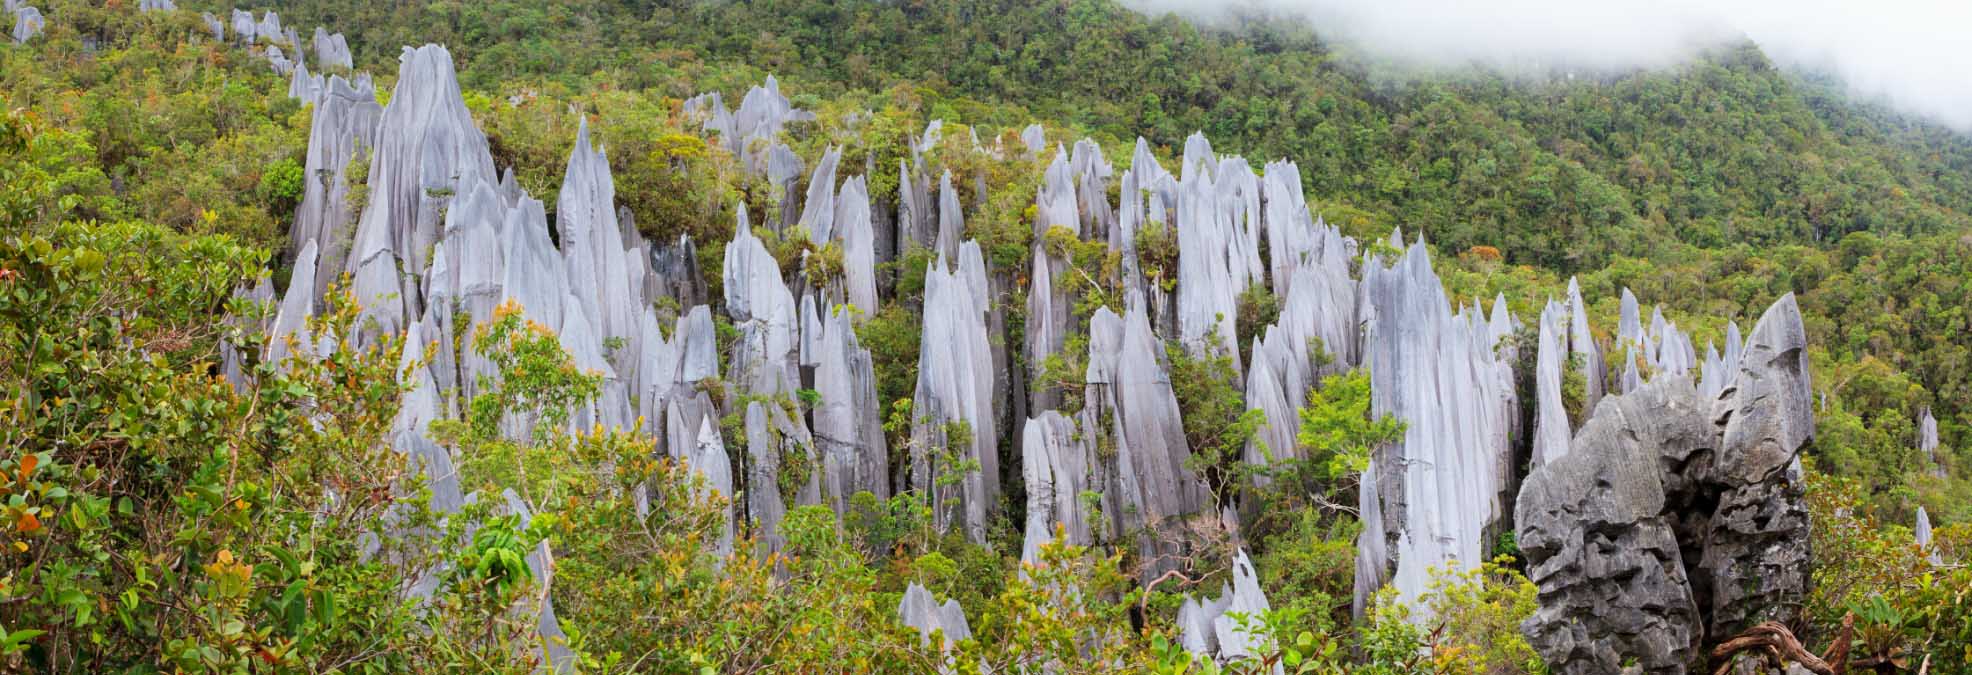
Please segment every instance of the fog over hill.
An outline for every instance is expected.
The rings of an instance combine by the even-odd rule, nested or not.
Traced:
[[[1246,9],[1307,16],[1319,31],[1345,49],[1376,60],[1434,69],[1476,64],[1509,70],[1566,66],[1603,70],[1672,67],[1705,47],[1742,37],[1750,39],[1778,61],[1796,68],[1835,75],[1861,98],[1878,100],[1965,131],[1972,130],[1972,52],[1964,48],[1964,36],[1972,26],[1972,3],[1914,0],[1868,2],[1759,0],[1634,2],[1551,0],[1390,0],[1370,3],[1348,0],[1127,0],[1128,5],[1150,12],[1168,11],[1208,20]]]

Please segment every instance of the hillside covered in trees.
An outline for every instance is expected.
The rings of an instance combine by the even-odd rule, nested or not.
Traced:
[[[1538,79],[1478,71],[1397,77],[1330,50],[1317,26],[1257,16],[1214,27],[1135,13],[1110,0],[282,2],[278,17],[204,2],[45,0],[0,54],[0,543],[0,670],[32,672],[1592,672],[1615,661],[1661,673],[1760,661],[1726,641],[1752,634],[1825,655],[1809,667],[1972,673],[1972,268],[1972,137],[1848,98],[1838,84],[1777,68],[1754,44],[1723,44],[1674,69]],[[1584,600],[1592,592],[1638,598],[1646,630]],[[1593,651],[1553,626],[1583,627],[1616,652]],[[1564,544],[1602,537],[1607,560]],[[1663,444],[1640,471],[1634,442]]]

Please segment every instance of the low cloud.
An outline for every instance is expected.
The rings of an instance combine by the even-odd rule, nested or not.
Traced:
[[[1674,66],[1703,48],[1742,38],[1750,39],[1781,64],[1836,75],[1858,96],[1877,100],[1965,131],[1972,131],[1972,4],[1958,0],[1745,0],[1699,1],[1508,0],[1124,0],[1139,10],[1156,13],[1168,11],[1206,20],[1241,9],[1294,14],[1311,20],[1322,37],[1373,59],[1414,67],[1453,68],[1476,64],[1511,71],[1560,68],[1619,70]]]

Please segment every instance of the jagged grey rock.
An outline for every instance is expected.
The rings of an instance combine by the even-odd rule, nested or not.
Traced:
[[[1938,420],[1934,417],[1930,408],[1926,407],[1923,411],[1919,420],[1918,439],[1918,449],[1924,453],[1926,461],[1931,464],[1930,471],[1934,476],[1941,478],[1946,477],[1946,471],[1938,456],[1938,450],[1940,443]]]
[[[1046,147],[1047,143],[1045,131],[1039,123],[1026,126],[1020,134],[1021,142],[1026,149],[1028,158],[1037,158]]]
[[[929,646],[934,634],[942,637],[941,651],[948,650],[959,642],[973,638],[962,608],[953,598],[940,605],[928,589],[914,582],[909,584],[901,600],[898,611],[901,623],[918,631],[921,638],[921,644]]]
[[[975,543],[985,543],[987,523],[996,511],[999,494],[994,358],[987,331],[988,289],[977,242],[969,241],[962,245],[957,267],[942,256],[928,267],[925,280],[923,323],[917,384],[913,404],[911,485],[931,497],[937,529],[960,527]],[[954,481],[943,479],[955,470],[963,473]]]
[[[317,26],[312,38],[312,45],[315,52],[319,68],[326,70],[332,67],[347,69],[353,68],[353,55],[343,35],[339,33],[331,34],[323,27]]]
[[[1531,644],[1557,673],[1611,673],[1633,665],[1639,672],[1683,674],[1704,634],[1699,607],[1691,589],[1662,476],[1679,459],[1709,452],[1716,444],[1716,431],[1705,417],[1710,404],[1686,380],[1657,380],[1629,394],[1607,398],[1575,437],[1570,451],[1541,465],[1524,483],[1516,508],[1517,540],[1529,564],[1529,577],[1539,588],[1537,612],[1521,624]]]
[[[212,34],[214,41],[223,41],[225,38],[226,23],[217,17],[208,12],[201,14],[201,19]]]
[[[832,146],[825,153],[811,176],[797,225],[806,230],[810,240],[819,244],[828,242],[834,225],[837,166],[840,160],[841,149]]]
[[[1276,358],[1271,358],[1262,341],[1256,337],[1251,353],[1250,365],[1244,387],[1246,409],[1262,411],[1264,424],[1247,443],[1244,452],[1244,459],[1247,464],[1257,467],[1263,467],[1300,457],[1297,435],[1299,420],[1296,406],[1291,404],[1282,386],[1282,377],[1274,371]],[[1254,475],[1254,484],[1264,486],[1270,482],[1265,475]]]
[[[416,278],[427,266],[444,211],[461,188],[479,181],[491,185],[497,180],[486,141],[465,107],[449,52],[433,44],[402,52],[397,84],[379,122],[369,178],[368,203],[360,219],[351,255],[345,269],[352,277],[352,288],[362,309],[358,345],[372,336],[399,332],[408,317],[422,312],[422,292]]]
[[[15,44],[23,44],[33,37],[41,33],[45,26],[45,20],[41,12],[38,8],[24,4],[13,6],[14,24],[10,34]]]
[[[1126,315],[1119,316],[1104,306],[1091,317],[1084,407],[1081,418],[1082,432],[1114,451],[1114,464],[1106,469],[1109,487],[1104,493],[1102,512],[1109,515],[1111,541],[1122,540],[1126,534],[1145,533],[1136,541],[1143,567],[1137,571],[1147,580],[1176,567],[1184,542],[1170,536],[1187,518],[1209,510],[1209,497],[1201,480],[1184,466],[1191,452],[1183,429],[1180,411],[1163,358],[1163,342],[1152,332],[1140,299],[1131,298]]]
[[[306,242],[294,262],[287,291],[273,320],[264,357],[270,363],[280,364],[293,354],[310,360],[320,355],[315,339],[308,330],[307,321],[315,312],[316,300],[312,290],[317,273],[318,251],[313,241]]]
[[[1103,155],[1100,146],[1091,139],[1085,138],[1074,144],[1070,160],[1070,171],[1074,178],[1075,192],[1081,215],[1083,238],[1095,241],[1107,241],[1114,226],[1116,212],[1108,203],[1108,186],[1114,175],[1114,169]]]
[[[668,432],[675,444],[671,446],[674,456],[704,481],[699,497],[733,498],[734,482],[725,445],[719,433],[716,411],[702,393],[687,411],[683,403],[674,399],[668,418]],[[712,552],[721,559],[734,552],[734,509],[728,503],[718,539],[712,545]]]
[[[1095,532],[1083,502],[1083,495],[1099,486],[1098,460],[1088,439],[1079,433],[1075,421],[1053,409],[1026,420],[1022,434],[1022,470],[1027,496],[1026,520],[1021,558],[1023,562],[1037,563],[1042,546],[1050,542],[1071,546],[1087,546],[1094,543]]]
[[[1505,515],[1497,499],[1509,477],[1499,473],[1511,448],[1505,442],[1511,414],[1495,347],[1501,337],[1475,307],[1454,314],[1421,240],[1389,267],[1376,255],[1364,260],[1359,311],[1365,326],[1363,364],[1371,373],[1371,414],[1392,416],[1406,424],[1402,442],[1376,449],[1361,489],[1364,519],[1356,583],[1357,611],[1367,608],[1373,593],[1386,582],[1395,587],[1399,601],[1411,603],[1427,588],[1430,568],[1468,570],[1486,559],[1488,528]]]
[[[1535,379],[1537,403],[1533,444],[1532,461],[1537,466],[1566,455],[1573,432],[1563,401],[1564,364],[1567,357],[1564,346],[1565,338],[1561,324],[1567,312],[1565,307],[1550,300],[1542,313],[1539,326]]]
[[[1632,393],[1605,399],[1575,439],[1568,454],[1537,467],[1520,492],[1518,539],[1540,591],[1540,611],[1522,627],[1536,647],[1559,672],[1606,672],[1623,663],[1637,662],[1650,672],[1684,673],[1689,648],[1705,635],[1729,637],[1762,620],[1790,621],[1798,616],[1808,583],[1810,534],[1799,453],[1814,433],[1804,327],[1791,293],[1766,310],[1740,357],[1739,371],[1716,396],[1693,387],[1687,378],[1656,378]],[[1692,598],[1688,606],[1676,600],[1681,592]]]
[[[296,248],[307,242],[315,243],[321,253],[322,267],[339,273],[319,276],[309,290],[319,298],[325,297],[329,286],[344,268],[352,236],[353,220],[348,197],[352,186],[348,170],[353,161],[361,161],[374,144],[377,127],[382,111],[370,89],[354,87],[340,76],[332,76],[319,96],[307,100],[314,105],[304,172],[305,179],[302,198],[289,234],[291,241]]]
[[[140,0],[138,8],[140,12],[145,13],[156,11],[174,11],[178,8],[172,0]]]
[[[841,247],[844,294],[850,304],[865,312],[875,312],[879,307],[876,283],[875,231],[871,219],[871,208],[865,176],[856,176],[845,181],[835,201],[835,213],[833,219],[834,234]]]
[[[938,226],[934,251],[940,256],[955,258],[959,253],[960,242],[965,236],[965,224],[960,201],[951,179],[951,174],[948,169],[942,176],[940,182],[937,214]]]
[[[1583,381],[1583,410],[1593,411],[1606,390],[1607,371],[1600,347],[1592,334],[1588,320],[1588,307],[1582,296],[1577,279],[1571,277],[1568,286],[1568,338],[1570,353],[1581,358],[1580,368]]]
[[[1258,582],[1257,574],[1244,550],[1239,550],[1234,558],[1231,583],[1223,587],[1219,599],[1206,602],[1188,598],[1180,609],[1179,624],[1181,642],[1188,652],[1225,661],[1260,657],[1272,642],[1271,637],[1264,635],[1261,623],[1262,617],[1272,609]],[[1273,672],[1283,672],[1277,663]]]
[[[251,314],[228,313],[226,321],[231,329],[239,331],[239,337],[222,339],[220,343],[222,376],[239,392],[244,392],[253,377],[247,372],[247,350],[258,338],[264,339],[274,321],[274,307],[278,301],[272,288],[270,275],[262,272],[252,287],[236,287],[233,298],[248,305]]]
[[[1764,620],[1790,622],[1799,615],[1809,586],[1810,525],[1799,453],[1815,433],[1806,333],[1794,296],[1789,292],[1766,310],[1749,336],[1735,380],[1713,405],[1712,419],[1721,420],[1723,432],[1718,451],[1706,481],[1718,489],[1718,502],[1705,536],[1706,545],[1698,569],[1692,570],[1700,594],[1710,594],[1711,633],[1730,636]]]
[[[533,599],[524,598],[516,602],[515,611],[522,614],[535,613],[536,634],[541,638],[543,664],[546,670],[557,674],[574,673],[576,657],[567,645],[568,640],[556,617],[550,592],[554,570],[553,554],[547,541],[543,541],[525,558],[538,588]],[[521,529],[527,527],[532,517],[532,512],[518,494],[511,489],[503,490],[502,498],[509,513],[519,516]]]
[[[1933,548],[1933,528],[1927,511],[1923,506],[1919,506],[1917,512],[1913,530],[1915,543],[1921,552],[1925,553],[1927,561],[1934,566],[1942,564],[1942,560],[1939,552]]]
[[[767,251],[764,245],[750,230],[743,204],[739,209],[735,237],[727,244],[723,265],[723,288],[727,313],[741,334],[729,370],[732,379],[745,391],[763,395],[792,392],[798,383],[798,317],[794,297],[782,279],[779,264]]]
[[[772,402],[751,401],[745,409],[744,429],[748,458],[746,488],[748,517],[752,520],[764,553],[777,553],[785,544],[785,537],[779,530],[789,504],[801,505],[820,503],[819,488],[820,472],[812,438],[796,416],[791,416],[783,406]],[[793,485],[783,486],[783,475],[795,481]]]
[[[879,499],[889,499],[889,457],[881,421],[882,410],[876,392],[872,357],[867,349],[860,348],[847,308],[838,307],[818,326],[822,334],[814,372],[815,391],[821,398],[813,411],[815,440],[820,452],[824,499],[838,513],[847,513],[851,496],[865,490]]]

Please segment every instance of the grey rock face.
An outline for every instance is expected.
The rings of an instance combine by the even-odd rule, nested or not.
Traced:
[[[1074,145],[1070,159],[1070,172],[1074,178],[1075,192],[1082,219],[1083,238],[1098,241],[1106,241],[1110,236],[1117,215],[1108,202],[1108,186],[1114,175],[1114,169],[1103,156],[1100,146],[1090,139],[1084,138]]]
[[[1107,468],[1109,488],[1104,492],[1103,512],[1111,515],[1110,540],[1119,541],[1128,533],[1147,532],[1136,541],[1143,567],[1138,571],[1146,580],[1176,566],[1175,556],[1182,553],[1183,539],[1168,534],[1182,528],[1184,519],[1209,510],[1209,497],[1201,480],[1183,465],[1190,451],[1163,356],[1162,342],[1153,334],[1140,300],[1132,300],[1127,314],[1121,317],[1103,307],[1090,320],[1090,350],[1085,378],[1087,384],[1081,422],[1083,433],[1114,449],[1114,466]]]
[[[829,241],[834,226],[837,165],[840,159],[841,149],[831,146],[817,165],[808,185],[806,196],[802,203],[801,215],[796,225],[806,230],[811,241],[822,243]]]
[[[967,241],[962,247],[958,266],[952,268],[942,256],[926,271],[923,326],[917,386],[913,401],[911,485],[932,497],[937,528],[961,527],[974,542],[985,543],[986,525],[997,508],[999,480],[994,358],[986,327],[988,289],[977,242]],[[940,477],[961,472],[956,485],[944,484]]]
[[[1358,552],[1357,611],[1367,607],[1373,593],[1386,582],[1394,586],[1401,601],[1410,603],[1427,588],[1430,569],[1471,569],[1487,558],[1487,529],[1505,513],[1497,499],[1509,477],[1500,473],[1511,453],[1508,430],[1513,412],[1495,347],[1503,336],[1492,333],[1495,325],[1473,308],[1454,314],[1420,241],[1390,267],[1376,256],[1365,260],[1359,311],[1365,324],[1363,363],[1370,371],[1373,415],[1391,415],[1407,424],[1402,442],[1375,451],[1360,491],[1365,523]]]
[[[1271,637],[1260,634],[1260,619],[1271,607],[1259,586],[1256,573],[1244,550],[1239,550],[1234,560],[1232,582],[1223,588],[1219,598],[1209,601],[1187,598],[1180,610],[1179,621],[1181,644],[1191,653],[1226,661],[1260,656],[1272,642]],[[1283,672],[1277,664],[1274,672]]]
[[[727,312],[741,335],[731,362],[731,379],[741,385],[744,391],[765,395],[792,392],[798,385],[798,339],[800,330],[794,297],[782,279],[779,265],[747,224],[745,211],[742,206],[734,239],[728,243],[723,263],[723,286]]]
[[[319,354],[316,341],[307,328],[307,320],[314,314],[316,307],[315,293],[306,289],[313,288],[318,270],[318,252],[315,243],[311,241],[304,244],[294,262],[287,293],[282,299],[268,334],[268,341],[264,357],[268,362],[279,364],[291,355],[312,359]]]
[[[716,417],[710,413],[700,417],[692,444],[681,448],[674,445],[674,450],[685,450],[678,458],[704,481],[703,489],[711,496],[730,498],[734,496],[734,480],[724,442],[719,433]],[[728,505],[722,531],[713,548],[715,554],[722,558],[732,554],[734,543],[734,519],[732,506]],[[712,409],[709,403],[702,403],[701,407],[706,410]]]
[[[140,0],[139,5],[139,11],[145,13],[156,11],[174,11],[178,8],[172,0]]]
[[[1593,337],[1588,320],[1588,307],[1581,294],[1578,281],[1571,277],[1568,288],[1569,323],[1568,327],[1569,347],[1572,355],[1581,358],[1580,369],[1584,383],[1583,404],[1585,410],[1593,411],[1605,391],[1607,376],[1606,366],[1600,347]]]
[[[938,255],[955,258],[959,253],[960,241],[965,237],[965,223],[960,200],[953,186],[949,169],[941,176],[937,212],[938,226],[934,250]]]
[[[1718,506],[1711,520],[1701,564],[1693,575],[1712,596],[1710,608],[1714,635],[1734,634],[1763,620],[1789,622],[1797,617],[1808,588],[1809,525],[1799,453],[1815,431],[1805,329],[1792,293],[1778,299],[1761,317],[1749,338],[1736,379],[1713,405],[1712,418],[1721,421],[1723,432],[1718,455],[1707,480],[1719,490]]]
[[[353,55],[343,35],[339,33],[331,34],[325,29],[317,26],[312,38],[312,45],[320,68],[325,69],[336,67],[347,69],[353,68]]]
[[[1565,455],[1573,432],[1563,401],[1563,374],[1565,358],[1565,334],[1561,326],[1567,312],[1565,307],[1550,300],[1542,313],[1539,326],[1537,361],[1535,377],[1537,402],[1532,460],[1537,466]]]
[[[1925,507],[1919,506],[1916,515],[1915,523],[1913,528],[1914,536],[1914,541],[1920,550],[1927,553],[1927,560],[1933,565],[1942,565],[1940,553],[1932,548],[1933,538],[1932,524]]]
[[[821,470],[824,499],[838,513],[847,513],[850,497],[866,490],[881,500],[889,498],[889,458],[881,421],[882,410],[876,392],[872,360],[869,351],[860,347],[846,308],[837,307],[819,327],[821,335],[814,372],[814,387],[821,400],[813,411],[815,440],[821,456]]]
[[[1022,436],[1022,469],[1027,495],[1027,513],[1021,559],[1029,563],[1038,562],[1042,545],[1054,541],[1070,546],[1086,546],[1094,543],[1095,531],[1082,502],[1084,492],[1097,488],[1099,464],[1090,444],[1079,432],[1074,421],[1058,412],[1050,410],[1026,421]]]
[[[559,674],[574,672],[576,656],[567,648],[567,636],[558,623],[549,591],[552,587],[554,566],[552,551],[544,540],[527,556],[526,560],[538,587],[534,598],[524,598],[516,603],[515,612],[522,614],[535,613],[536,631],[543,645],[542,659],[547,671]],[[509,488],[502,495],[508,511],[521,519],[520,527],[525,528],[532,517],[531,511],[520,497]]]
[[[239,339],[224,339],[220,343],[222,376],[239,392],[244,392],[251,381],[251,374],[247,372],[246,351],[257,337],[264,337],[273,323],[273,309],[277,301],[268,274],[262,273],[253,286],[236,288],[234,298],[247,304],[256,312],[264,312],[264,315],[228,314],[227,324],[240,332]]]
[[[898,611],[901,623],[920,632],[922,644],[929,645],[934,633],[942,636],[941,650],[948,650],[957,643],[973,637],[962,608],[955,599],[949,599],[941,606],[929,590],[913,582],[907,588],[900,603]]]
[[[844,295],[849,303],[866,312],[875,312],[879,307],[876,282],[875,230],[871,218],[871,208],[865,176],[856,176],[845,181],[835,201],[834,230],[835,239],[841,247]]]
[[[779,528],[789,504],[802,505],[820,503],[820,469],[813,440],[797,416],[791,416],[781,405],[753,401],[748,404],[744,419],[748,458],[746,487],[747,515],[753,523],[764,553],[770,554],[780,550],[786,542]]]
[[[1810,536],[1798,453],[1813,435],[1804,329],[1792,295],[1777,300],[1762,316],[1725,391],[1714,396],[1692,387],[1686,377],[1657,378],[1632,393],[1603,400],[1564,456],[1537,467],[1519,494],[1518,540],[1529,561],[1530,577],[1540,588],[1540,610],[1522,629],[1551,665],[1563,672],[1607,672],[1622,663],[1637,662],[1650,672],[1684,673],[1688,648],[1705,635],[1730,636],[1764,620],[1795,620],[1807,592]]]
[[[1524,483],[1516,509],[1517,540],[1529,562],[1529,577],[1540,589],[1538,611],[1522,625],[1531,643],[1557,673],[1610,673],[1630,664],[1651,673],[1683,673],[1705,632],[1692,592],[1661,475],[1672,458],[1708,452],[1716,445],[1716,431],[1704,417],[1709,404],[1687,381],[1671,379],[1652,383],[1632,393],[1606,399],[1574,439],[1572,450],[1543,464]]]
[[[1274,371],[1276,358],[1271,358],[1265,342],[1257,338],[1251,351],[1252,357],[1244,389],[1247,410],[1262,410],[1265,425],[1248,442],[1244,452],[1244,461],[1250,465],[1261,467],[1301,456],[1296,436],[1299,426],[1297,407],[1290,402],[1283,388],[1281,375]],[[1269,480],[1264,476],[1254,476],[1255,484],[1266,485]],[[1291,351],[1286,358],[1292,359]]]
[[[1178,189],[1176,226],[1179,245],[1177,305],[1179,336],[1195,355],[1215,351],[1232,354],[1238,367],[1234,325],[1238,295],[1252,285],[1263,282],[1265,273],[1260,263],[1257,232],[1261,222],[1259,180],[1239,157],[1219,160],[1201,135],[1194,135],[1186,146],[1186,165]]]
[[[210,13],[202,13],[201,18],[211,33],[215,41],[223,41],[225,38],[226,23]]]
[[[45,26],[45,19],[38,8],[27,5],[14,5],[12,9],[14,24],[10,34],[15,44],[23,44],[33,37],[41,33]]]
[[[466,110],[449,54],[443,47],[428,45],[416,49],[406,48],[401,56],[397,85],[379,123],[369,177],[369,202],[359,221],[353,249],[345,269],[353,276],[352,289],[362,307],[360,342],[366,337],[400,331],[407,317],[422,312],[422,292],[415,277],[429,266],[428,254],[438,237],[442,213],[463,187],[478,183],[493,185],[497,181],[487,144]]]
[[[1931,464],[1930,471],[1935,477],[1942,478],[1946,477],[1946,471],[1944,465],[1939,461],[1938,450],[1940,443],[1938,420],[1934,417],[1930,408],[1926,407],[1923,411],[1919,420],[1918,439],[1918,449],[1923,452],[1927,461]]]
[[[359,161],[374,144],[377,125],[382,113],[371,89],[355,87],[339,76],[329,78],[324,89],[308,101],[314,104],[308,150],[304,166],[304,190],[289,236],[294,247],[309,242],[315,243],[321,253],[323,270],[345,270],[354,224],[347,197],[352,187],[347,170],[353,161]],[[318,299],[324,296],[336,275],[318,275],[310,290]]]

